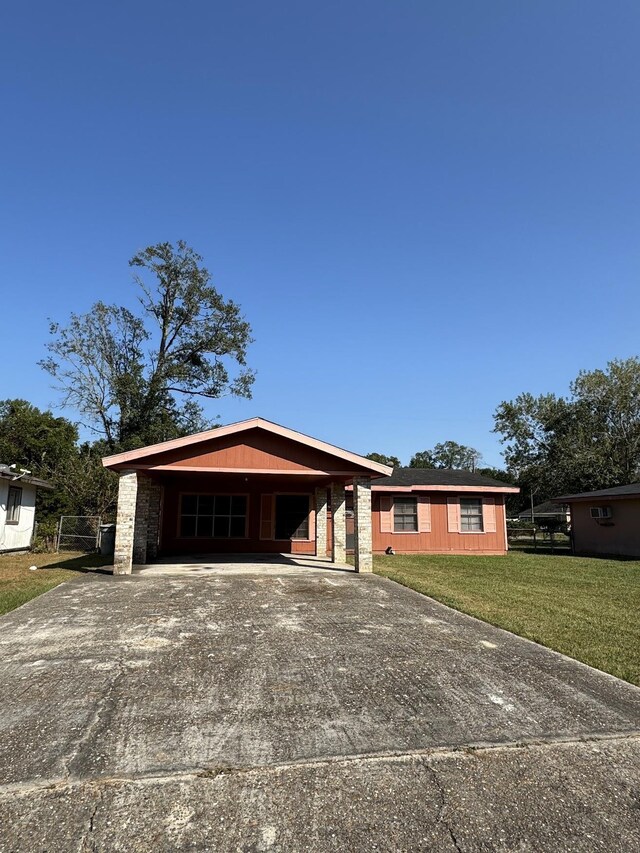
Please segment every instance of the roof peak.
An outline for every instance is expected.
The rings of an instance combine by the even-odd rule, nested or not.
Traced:
[[[231,435],[255,428],[261,428],[271,433],[308,446],[350,462],[379,476],[389,476],[393,469],[329,443],[261,417],[254,417],[226,425],[217,426],[211,429],[183,437],[104,457],[102,461],[104,467],[111,468],[138,461],[150,456],[193,445],[227,435]]]

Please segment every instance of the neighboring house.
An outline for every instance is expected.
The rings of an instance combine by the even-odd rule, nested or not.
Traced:
[[[569,512],[566,505],[563,505],[554,501],[546,501],[533,507],[533,516],[534,522],[543,525],[548,522],[568,524],[570,519]],[[530,508],[518,514],[518,520],[531,522],[532,517],[532,513]]]
[[[102,464],[120,474],[114,565],[115,573],[129,573],[133,563],[142,564],[160,555],[219,553],[255,553],[330,554],[335,562],[344,562],[346,553],[346,486],[353,490],[355,564],[358,571],[371,571],[372,551],[383,551],[389,546],[415,552],[456,552],[505,553],[503,496],[516,488],[464,472],[413,472],[414,477],[432,476],[429,487],[398,481],[403,469],[392,477],[392,468],[257,417],[253,419],[105,458]],[[401,522],[404,532],[393,532]],[[382,482],[392,485],[385,492]]]
[[[507,550],[505,499],[508,494],[517,493],[519,489],[504,482],[466,471],[442,469],[396,468],[391,476],[372,481],[372,517],[373,551],[381,554],[390,547],[397,553],[504,554]]]
[[[52,488],[49,483],[24,473],[15,467],[0,463],[0,552],[26,550],[31,546],[35,521],[36,492],[38,488]]]
[[[569,504],[574,553],[583,554],[640,557],[640,482],[623,486],[569,495],[559,496],[556,501]]]

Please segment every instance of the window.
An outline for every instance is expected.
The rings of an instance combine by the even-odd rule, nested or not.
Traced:
[[[394,532],[418,532],[417,506],[417,498],[413,497],[394,498],[393,505]]]
[[[461,532],[483,532],[483,521],[482,500],[479,498],[460,498],[460,528]]]
[[[18,487],[10,486],[8,490],[6,521],[7,524],[19,524],[20,509],[22,500],[22,489]]]
[[[276,495],[275,504],[275,540],[307,540],[309,536],[309,495]]]
[[[183,495],[181,500],[180,531],[180,537],[215,538],[244,538],[246,533],[247,500],[246,496]]]

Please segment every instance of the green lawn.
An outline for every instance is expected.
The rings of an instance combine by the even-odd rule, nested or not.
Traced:
[[[377,573],[412,588],[454,608],[542,644],[640,686],[640,562],[525,553],[513,551],[503,557],[426,555],[414,556],[383,556],[374,558],[374,568]]]
[[[92,554],[81,554],[77,553],[43,554],[28,553],[24,554],[8,554],[0,555],[0,615],[7,612],[65,581],[76,577],[79,572],[85,571],[89,568],[105,565],[111,559]],[[37,571],[31,571],[29,567],[33,565],[39,566]]]

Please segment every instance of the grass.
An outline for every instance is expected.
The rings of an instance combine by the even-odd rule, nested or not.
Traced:
[[[94,554],[83,554],[76,552],[52,554],[20,553],[0,555],[0,615],[6,613],[63,582],[77,576],[78,572],[85,572],[89,569],[105,565],[110,562],[110,558]],[[33,565],[38,566],[39,571],[31,571],[29,567]]]
[[[640,686],[640,561],[625,561],[512,551],[505,557],[435,555],[376,557],[373,564],[376,572],[461,611],[544,645]]]

